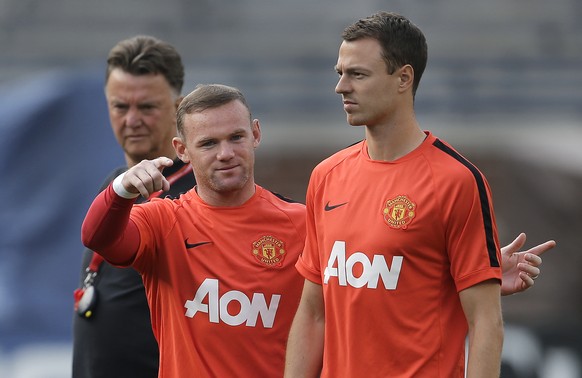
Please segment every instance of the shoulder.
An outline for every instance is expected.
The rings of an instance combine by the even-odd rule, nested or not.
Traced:
[[[436,137],[432,144],[432,148],[428,151],[427,161],[432,167],[433,174],[442,181],[450,183],[454,185],[469,185],[474,186],[475,184],[479,187],[485,185],[486,181],[485,177],[479,169],[473,163],[445,141]]]
[[[361,162],[362,152],[364,141],[360,141],[337,152],[322,161],[312,170],[309,181],[307,192],[307,198],[320,190],[324,186],[333,185],[339,183],[342,187],[342,183],[349,182],[354,172],[358,170],[358,166]]]
[[[323,160],[314,168],[313,172],[319,174],[324,174],[332,170],[341,165],[348,164],[360,155],[364,142],[365,141],[359,141],[335,153]]]
[[[265,206],[269,206],[273,210],[294,218],[303,218],[305,215],[305,206],[304,204],[289,198],[282,195],[268,190],[259,186],[258,185],[256,189],[260,191],[260,196]]]
[[[184,193],[175,198],[169,196],[162,198],[157,197],[142,203],[136,203],[133,207],[131,213],[131,218],[143,227],[148,224],[148,227],[170,230],[180,217],[185,217],[190,218],[199,212],[199,208],[196,201],[192,199],[191,193]]]

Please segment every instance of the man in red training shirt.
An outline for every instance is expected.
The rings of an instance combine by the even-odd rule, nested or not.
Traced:
[[[169,184],[160,171],[172,164],[172,160],[164,157],[140,163],[115,180],[99,197],[92,207],[83,226],[83,242],[115,264],[132,266],[141,273],[151,311],[152,326],[160,347],[160,377],[196,376],[201,377],[274,377],[283,375],[284,351],[290,324],[296,309],[303,281],[293,266],[304,246],[305,228],[304,205],[283,199],[254,183],[254,151],[260,143],[261,133],[259,121],[252,119],[250,110],[242,94],[236,89],[220,85],[200,86],[185,98],[180,105],[177,118],[178,137],[173,142],[179,158],[192,165],[198,186],[176,200],[154,199],[148,203],[133,206],[134,200],[140,193],[145,196],[160,190],[167,190]]]
[[[423,33],[407,19],[394,13],[380,12],[345,28],[336,66],[339,79],[335,90],[341,96],[349,125],[365,127],[365,140],[335,154],[318,165],[312,173],[307,192],[307,240],[297,266],[305,281],[302,297],[289,337],[285,377],[416,377],[465,377],[465,339],[468,334],[467,377],[499,377],[503,332],[500,300],[501,284],[501,259],[491,196],[486,179],[475,167],[446,143],[420,128],[414,113],[414,97],[427,60],[427,46]]]

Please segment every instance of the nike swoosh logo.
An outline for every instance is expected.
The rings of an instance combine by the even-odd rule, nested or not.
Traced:
[[[325,206],[324,209],[326,211],[330,211],[339,207],[346,205],[349,202],[345,202],[340,204],[334,205],[330,205],[329,201],[328,201]]]
[[[206,241],[208,242],[202,242],[190,244],[187,241],[187,239],[184,241],[186,249],[189,249],[198,247],[206,244],[210,244],[212,242]]]

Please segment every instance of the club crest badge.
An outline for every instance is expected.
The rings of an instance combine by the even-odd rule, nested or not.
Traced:
[[[259,263],[268,267],[281,267],[286,253],[283,242],[275,237],[270,235],[268,236],[263,236],[252,244],[252,254]]]
[[[392,228],[406,230],[415,216],[415,212],[416,204],[409,199],[406,195],[400,195],[387,201],[384,209],[383,210],[383,215],[385,222]]]

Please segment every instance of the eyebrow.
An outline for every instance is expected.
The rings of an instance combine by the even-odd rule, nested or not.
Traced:
[[[349,67],[344,70],[341,70],[337,65],[335,66],[334,67],[336,72],[339,73],[341,72],[342,73],[352,74],[356,72],[360,72],[367,73],[371,70],[360,66]]]
[[[238,128],[227,135],[227,137],[230,137],[234,135],[243,134],[249,134],[249,130],[245,128]],[[218,139],[217,137],[209,136],[204,136],[202,137],[195,142],[198,143],[216,140]]]

